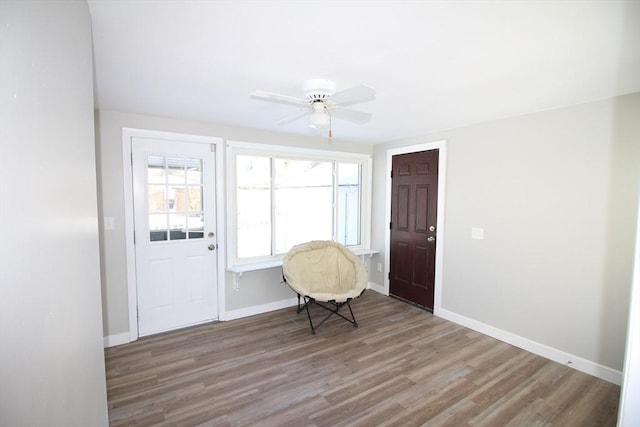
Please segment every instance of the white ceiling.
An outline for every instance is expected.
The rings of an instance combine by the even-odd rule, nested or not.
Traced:
[[[405,138],[484,121],[571,105],[640,91],[640,1],[233,1],[147,1],[89,0],[93,29],[98,108],[290,133],[310,134],[305,119],[279,126],[274,123],[296,111],[294,107],[249,99],[249,91],[260,89],[300,97],[303,80],[320,77],[335,80],[338,91],[362,83],[377,90],[377,100],[353,107],[374,114],[370,122],[361,126],[334,119],[333,130],[335,139],[371,143]]]

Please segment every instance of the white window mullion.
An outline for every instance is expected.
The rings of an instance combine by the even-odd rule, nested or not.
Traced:
[[[276,208],[275,185],[275,176],[276,172],[275,165],[275,159],[272,155],[270,158],[270,167],[271,171],[270,176],[270,186],[271,208],[271,248],[271,256],[274,256],[276,253]]]
[[[339,209],[339,200],[338,177],[338,162],[333,161],[333,219],[332,217],[333,224],[333,232],[332,241],[338,241],[338,224],[339,220],[338,215]]]

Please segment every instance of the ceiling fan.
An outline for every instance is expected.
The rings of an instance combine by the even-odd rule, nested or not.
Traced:
[[[299,107],[300,111],[285,117],[278,121],[277,124],[287,124],[308,115],[308,126],[315,129],[322,129],[331,128],[331,121],[332,117],[338,118],[358,124],[364,124],[371,118],[372,114],[343,107],[375,100],[375,90],[367,86],[359,85],[337,92],[335,82],[325,79],[309,79],[302,86],[302,98],[285,95],[259,90],[251,92],[250,96],[255,99]]]

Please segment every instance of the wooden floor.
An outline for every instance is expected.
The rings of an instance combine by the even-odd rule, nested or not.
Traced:
[[[277,426],[395,425],[464,426],[615,426],[619,387],[467,329],[396,300],[368,291],[352,304],[360,327],[356,328],[335,316],[312,335],[305,314],[297,315],[293,308],[237,320],[206,325],[143,339],[127,345],[106,349],[109,416],[111,425],[239,426],[244,425]]]

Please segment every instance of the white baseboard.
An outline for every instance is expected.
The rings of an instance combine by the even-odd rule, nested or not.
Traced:
[[[227,321],[255,315],[290,307],[295,306],[298,304],[297,296],[289,299],[277,301],[265,304],[228,311],[226,313],[225,320]],[[381,286],[372,282],[369,282],[367,288],[375,291],[384,294],[384,287]]]
[[[384,295],[388,296],[388,294],[389,293],[385,292],[384,286],[378,284],[373,282],[369,282],[367,288],[377,292]]]
[[[297,297],[287,299],[264,304],[234,310],[228,311],[227,310],[225,318],[227,321],[264,313],[290,307],[297,305],[298,301]]]
[[[104,348],[111,347],[126,344],[130,342],[130,336],[129,332],[119,334],[102,337],[104,338]]]
[[[620,386],[622,379],[622,372],[607,367],[585,359],[511,333],[480,322],[444,309],[437,310],[436,315],[445,319],[474,330],[530,352],[596,377]]]

